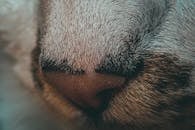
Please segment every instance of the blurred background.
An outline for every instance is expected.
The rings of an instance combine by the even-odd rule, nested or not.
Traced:
[[[29,60],[30,52],[35,44],[35,36],[36,22],[34,13],[36,9],[36,0],[0,0],[0,130],[60,130],[66,126],[65,124],[59,122],[56,115],[52,115],[46,104],[41,99],[37,94],[33,93],[32,88],[32,83],[29,71],[30,59]]]
[[[62,130],[62,124],[61,124],[56,120],[57,116],[51,114],[50,110],[46,107],[47,105],[43,102],[39,96],[33,93],[19,80],[18,76],[14,73],[13,69],[13,65],[14,65],[16,61],[5,53],[2,49],[1,47],[0,49],[0,130]]]

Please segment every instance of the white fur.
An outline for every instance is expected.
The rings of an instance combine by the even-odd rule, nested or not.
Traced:
[[[71,65],[76,68],[82,68],[87,72],[94,71],[94,68],[106,55],[111,54],[116,55],[119,51],[121,46],[123,46],[124,42],[129,40],[129,37],[133,37],[137,33],[137,29],[141,30],[145,27],[148,22],[149,17],[148,19],[147,15],[143,16],[143,11],[149,13],[151,9],[149,8],[156,8],[160,11],[158,15],[162,15],[164,9],[165,11],[166,6],[162,5],[158,7],[158,3],[151,0],[153,7],[148,4],[148,3],[141,0],[136,1],[128,0],[117,1],[107,0],[90,1],[90,0],[82,1],[84,0],[73,0],[75,1],[67,0],[57,0],[49,3],[49,5],[52,5],[50,11],[46,24],[46,34],[41,42],[42,48],[42,56],[49,59],[55,59],[59,63],[66,59],[69,63]],[[134,43],[130,43],[129,42],[130,46],[134,46]],[[160,0],[161,4],[165,2]]]

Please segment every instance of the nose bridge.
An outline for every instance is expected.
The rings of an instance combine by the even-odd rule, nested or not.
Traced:
[[[88,77],[90,75],[91,77],[89,78],[91,78],[95,75],[91,74],[95,72],[94,71],[97,65],[100,64],[100,60],[101,62],[100,58],[101,58],[100,56],[98,57],[99,54],[94,53],[96,52],[90,53],[88,50],[88,53],[84,52],[84,54],[81,54],[77,56],[73,57],[75,59],[69,59],[69,63],[74,67],[72,68],[80,68],[86,72],[84,73],[88,73]]]
[[[94,73],[88,73],[88,74],[80,76],[74,77],[73,75],[72,80],[73,78],[72,83],[73,83],[77,82],[76,85],[81,87],[82,88],[93,89],[93,90],[96,94],[97,92],[105,89],[114,88],[120,87],[123,83],[124,82],[124,78],[122,77],[117,76],[109,75]]]

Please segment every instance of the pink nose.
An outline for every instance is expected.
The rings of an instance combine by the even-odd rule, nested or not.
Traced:
[[[45,72],[44,75],[48,83],[49,83],[54,87],[56,88],[58,92],[62,94],[65,97],[70,100],[74,103],[83,108],[89,108],[98,109],[108,100],[111,95],[107,92],[111,90],[120,90],[120,88],[124,85],[125,79],[124,77],[110,75],[94,73],[89,74],[77,75],[70,75],[59,72]]]

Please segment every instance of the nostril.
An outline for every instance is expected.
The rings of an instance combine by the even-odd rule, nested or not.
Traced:
[[[97,106],[96,107],[92,106],[84,107],[80,107],[84,112],[90,116],[96,117],[94,116],[99,116],[99,114],[103,112],[109,105],[110,100],[114,97],[115,93],[118,93],[116,92],[120,89],[109,88],[111,89],[108,89],[101,91],[96,94],[96,98],[98,99],[100,104]]]
[[[99,112],[103,111],[104,109],[108,107],[109,103],[109,102],[118,91],[120,91],[120,89],[118,88],[109,88],[111,89],[107,89],[102,91],[98,93],[97,94],[96,96],[101,100],[101,104],[99,108],[98,109]]]
[[[65,73],[53,72],[48,72],[43,74],[45,78],[46,81],[50,84],[64,97],[69,100],[75,105],[84,110],[88,113],[93,112],[100,112],[104,110],[107,106],[109,104],[109,100],[113,97],[114,94],[124,87],[126,79],[123,77],[94,73],[90,74],[76,75],[70,75]]]

